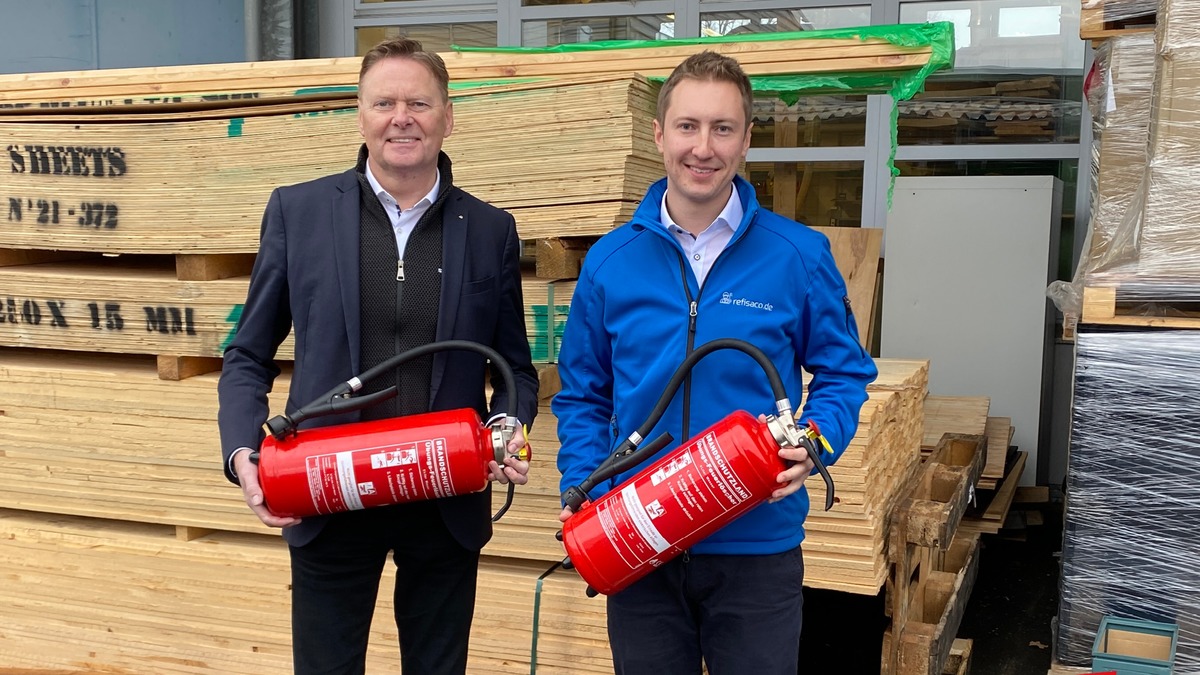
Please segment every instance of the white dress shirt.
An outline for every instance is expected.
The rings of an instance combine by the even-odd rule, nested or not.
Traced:
[[[402,210],[395,198],[386,191],[374,176],[368,161],[365,173],[369,184],[382,205],[389,218],[394,231],[400,260],[403,261],[407,240],[422,216],[426,213],[436,199],[440,188],[440,172],[438,172],[432,189],[412,207],[406,210]]]
[[[736,186],[731,189],[731,195],[722,211],[708,227],[698,235],[694,235],[681,227],[671,218],[667,208],[669,192],[665,194],[660,209],[660,216],[663,226],[678,239],[701,288],[714,261],[731,240],[744,215],[744,210],[740,201]]]

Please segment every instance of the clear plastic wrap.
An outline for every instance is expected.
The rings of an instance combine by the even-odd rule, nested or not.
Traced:
[[[1071,282],[1054,282],[1047,292],[1067,318],[1078,318],[1082,302],[1082,286],[1089,284],[1094,274],[1137,259],[1137,236],[1139,231],[1142,205],[1141,188],[1147,166],[1146,155],[1155,67],[1155,41],[1152,33],[1133,33],[1106,40],[1096,51],[1093,70],[1088,82],[1087,99],[1092,114],[1093,134],[1089,188],[1092,203],[1091,218],[1080,260]]]
[[[1192,286],[1200,280],[1200,179],[1196,177],[1196,168],[1200,161],[1200,4],[1191,1],[1161,0],[1159,8],[1159,22],[1156,28],[1157,59],[1150,117],[1146,199],[1137,273],[1139,277],[1185,277]]]
[[[1071,283],[1056,282],[1046,291],[1067,318],[1078,316],[1083,287],[1116,287],[1118,304],[1137,306],[1123,310],[1124,315],[1193,316],[1192,308],[1181,307],[1200,298],[1200,180],[1195,171],[1200,162],[1200,3],[1176,0],[1159,0],[1158,17],[1152,52],[1146,34],[1122,35],[1106,42],[1099,52],[1097,84],[1088,93],[1094,116],[1097,146],[1093,154],[1093,218],[1082,258]],[[1140,177],[1135,177],[1138,163],[1142,169]]]
[[[1056,658],[1069,665],[1089,665],[1093,640],[1102,618],[1108,615],[1178,624],[1180,630],[1174,674],[1200,675],[1200,563],[1200,438],[1197,434],[1196,411],[1200,409],[1200,331],[1149,330],[1101,331],[1088,328],[1078,334],[1072,433],[1067,477],[1065,522],[1056,646]]]
[[[1125,25],[1136,24],[1153,24],[1157,8],[1157,0],[1083,0],[1081,8],[1085,21],[1089,14],[1094,14],[1096,23],[1108,25],[1113,23]]]

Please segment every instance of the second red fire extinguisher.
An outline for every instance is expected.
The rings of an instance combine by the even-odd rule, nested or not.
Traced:
[[[258,452],[252,453],[251,459],[259,464],[259,476],[267,508],[276,516],[301,517],[479,492],[488,486],[490,460],[502,466],[516,428],[517,389],[511,368],[495,350],[469,341],[445,341],[425,345],[394,356],[357,377],[347,380],[298,410],[272,418],[266,423],[269,433]],[[353,396],[364,384],[412,359],[447,350],[469,350],[483,355],[498,367],[508,394],[507,417],[486,428],[475,410],[463,409],[298,430],[298,426],[307,419],[364,409],[397,395],[396,386],[359,397]],[[515,486],[510,481],[505,503],[492,520],[498,520],[510,507]],[[515,457],[528,460],[528,446]]]
[[[588,595],[616,593],[769,498],[778,485],[777,476],[789,466],[779,455],[780,448],[804,448],[826,484],[826,511],[833,507],[834,483],[820,456],[824,440],[814,424],[798,429],[782,380],[773,364],[759,348],[738,339],[721,339],[707,343],[692,353],[677,369],[647,420],[599,467],[579,485],[568,488],[561,498],[574,512],[564,524],[561,535],[568,557],[563,563],[576,569],[589,585]],[[696,362],[717,349],[737,349],[753,357],[766,373],[776,401],[777,414],[761,422],[746,411],[735,411],[658,460],[596,501],[589,501],[587,493],[591,488],[645,461],[673,440],[667,433],[638,448],[665,411],[675,393]]]

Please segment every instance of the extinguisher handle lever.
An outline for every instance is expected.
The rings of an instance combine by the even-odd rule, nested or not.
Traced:
[[[820,453],[819,444],[807,436],[802,439],[802,444],[808,456],[813,463],[814,467],[821,476],[825,484],[825,511],[831,510],[835,501],[835,487],[834,482],[827,468],[820,457]]]

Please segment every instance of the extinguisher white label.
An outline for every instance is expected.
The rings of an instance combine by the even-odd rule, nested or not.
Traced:
[[[351,510],[360,510],[364,508],[363,504],[359,495],[359,485],[355,473],[353,452],[338,452],[336,456],[336,466],[338,481],[341,488],[341,494],[347,508]]]
[[[653,548],[656,553],[661,553],[671,545],[662,535],[653,523],[651,516],[648,512],[648,507],[642,503],[637,493],[635,485],[631,484],[623,489],[621,495],[632,524],[645,541]],[[653,505],[658,516],[662,514],[661,506],[655,501]]]

